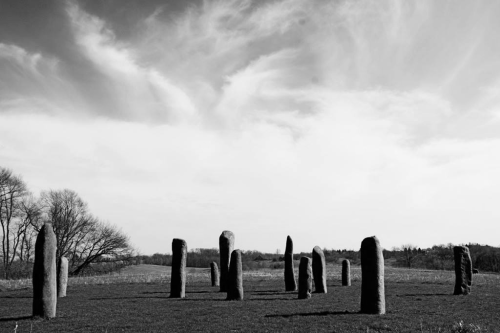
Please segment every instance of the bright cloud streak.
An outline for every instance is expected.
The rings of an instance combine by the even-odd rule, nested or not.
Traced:
[[[376,234],[387,248],[411,242],[423,247],[441,243],[475,242],[498,245],[495,226],[500,216],[497,206],[500,161],[499,110],[500,63],[496,59],[499,6],[483,1],[466,1],[462,7],[430,1],[366,1],[333,3],[285,0],[266,3],[243,1],[207,1],[172,10],[169,6],[152,6],[142,15],[129,13],[135,28],[124,31],[120,18],[74,1],[62,8],[71,32],[67,50],[37,51],[35,43],[0,42],[0,164],[21,173],[35,192],[48,189],[71,188],[87,200],[94,214],[122,227],[144,253],[169,252],[172,237],[185,238],[190,247],[216,247],[221,230],[233,230],[239,249],[283,250],[287,234],[292,236],[298,250],[308,251],[315,245],[330,248],[357,248],[364,237]]]

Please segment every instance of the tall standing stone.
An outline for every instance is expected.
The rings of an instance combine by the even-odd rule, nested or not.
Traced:
[[[45,318],[53,318],[56,316],[57,298],[57,286],[56,255],[56,238],[51,223],[46,223],[40,230],[37,237],[35,245],[35,259],[33,269],[33,316],[37,316]]]
[[[312,260],[308,257],[301,257],[299,265],[299,272],[298,295],[298,299],[306,299],[311,298],[312,286],[312,271],[311,264]]]
[[[361,246],[361,267],[362,273],[361,296],[361,313],[374,314],[385,314],[385,297],[384,274],[384,262],[382,249],[378,240],[375,236],[363,239]]]
[[[285,286],[285,291],[293,291],[297,290],[297,287],[294,272],[293,249],[293,242],[290,236],[287,236],[286,248],[284,256],[285,262],[284,272]]]
[[[172,260],[171,283],[171,287],[170,298],[184,298],[185,294],[186,272],[185,272],[187,256],[187,245],[185,241],[181,239],[173,239],[172,244]]]
[[[242,267],[241,250],[233,250],[231,255],[227,285],[227,300],[243,300],[244,296],[243,285],[242,271]]]
[[[230,231],[223,231],[219,238],[220,265],[220,292],[227,292],[227,284],[230,259],[231,254],[234,248],[234,241],[235,235]]]
[[[219,272],[218,267],[216,262],[212,262],[210,265],[211,269],[211,279],[212,285],[213,287],[218,286],[219,286]]]
[[[57,293],[58,297],[66,297],[67,284],[68,280],[68,259],[65,257],[61,257],[59,261],[59,265],[57,277]]]
[[[456,278],[454,291],[454,295],[469,295],[472,283],[472,263],[470,255],[469,248],[465,246],[455,246],[454,249],[455,273]]]
[[[350,261],[346,259],[345,258],[342,262],[342,286],[351,286],[350,266]]]
[[[312,253],[312,269],[315,286],[315,293],[327,293],[326,274],[326,266],[325,257],[323,252],[319,246],[314,246]]]

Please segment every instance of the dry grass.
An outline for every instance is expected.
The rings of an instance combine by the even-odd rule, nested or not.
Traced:
[[[119,284],[128,283],[170,283],[170,272],[171,268],[167,266],[145,265],[129,266],[118,273],[97,276],[79,277],[69,277],[68,286],[81,285]],[[425,270],[385,267],[385,281],[399,283],[422,283],[445,284],[453,284],[455,279],[454,272],[449,271]],[[255,271],[244,271],[243,273],[245,280],[263,279],[283,280],[283,271],[274,269],[262,269]],[[210,270],[207,268],[187,268],[187,283],[206,281],[210,279]],[[494,274],[482,273],[473,275],[473,286],[495,284],[500,285],[500,274]],[[0,287],[10,290],[23,289],[32,287],[31,279],[24,279],[20,280],[7,280],[0,281]],[[341,266],[328,264],[327,267],[327,279],[333,281],[341,281]],[[358,266],[351,266],[351,281],[361,281],[361,268]],[[295,276],[299,276],[296,268]]]

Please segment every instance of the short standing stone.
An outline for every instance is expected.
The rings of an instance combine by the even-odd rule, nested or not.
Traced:
[[[234,244],[235,238],[234,234],[230,231],[223,231],[219,238],[220,265],[220,292],[227,292],[227,284],[229,267],[231,254],[234,248]]]
[[[242,267],[241,250],[234,250],[231,254],[230,264],[229,268],[227,292],[227,300],[243,300],[244,296],[243,285],[242,271]]]
[[[342,286],[351,286],[350,266],[350,261],[346,259],[342,261]]]
[[[374,314],[385,314],[385,297],[384,274],[384,262],[382,249],[378,240],[375,236],[363,239],[361,246],[361,268],[362,272],[361,303],[361,313]]]
[[[56,255],[56,238],[51,223],[46,223],[40,230],[37,237],[35,245],[35,259],[33,269],[33,316],[37,316],[45,318],[53,318],[56,316],[57,298],[57,284]]]
[[[187,245],[185,241],[181,239],[173,239],[172,244],[172,260],[171,283],[171,287],[170,298],[185,298],[185,292],[186,274],[185,270],[187,257]]]
[[[454,295],[467,295],[470,293],[472,282],[472,264],[470,255],[469,248],[465,246],[455,246],[454,249],[455,271],[456,280],[455,282]]]
[[[68,259],[65,257],[61,257],[59,261],[59,265],[57,279],[57,289],[58,297],[66,297],[67,284],[68,280]]]
[[[298,299],[306,299],[311,298],[312,284],[312,270],[311,266],[312,260],[308,257],[301,257],[299,265],[299,272],[298,295]]]
[[[312,253],[312,269],[315,286],[315,293],[327,293],[326,274],[326,268],[325,257],[323,252],[319,246],[314,246]]]
[[[211,279],[212,285],[213,287],[218,286],[219,286],[219,272],[218,267],[216,262],[212,262],[210,265],[211,269]]]
[[[295,291],[297,288],[294,272],[293,251],[293,242],[290,236],[287,236],[286,248],[284,256],[285,262],[284,272],[285,284],[285,291]]]

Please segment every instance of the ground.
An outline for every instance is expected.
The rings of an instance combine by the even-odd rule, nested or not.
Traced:
[[[479,326],[482,332],[500,332],[500,275],[489,275],[475,276],[476,281],[469,296],[453,296],[453,272],[438,272],[386,269],[386,292],[387,314],[381,316],[359,314],[360,289],[359,268],[353,267],[353,283],[351,287],[341,287],[339,271],[332,269],[328,274],[328,294],[313,294],[311,299],[298,301],[296,292],[285,292],[282,272],[245,272],[244,279],[245,299],[241,301],[225,301],[225,293],[219,292],[219,287],[211,287],[208,270],[189,269],[185,299],[169,299],[169,277],[164,267],[144,266],[131,268],[119,277],[83,278],[70,280],[67,297],[58,300],[57,318],[50,320],[31,320],[32,290],[19,283],[17,287],[22,289],[0,292],[0,332],[15,332],[14,328],[18,325],[17,332],[283,332],[450,332],[452,326],[461,321]]]

